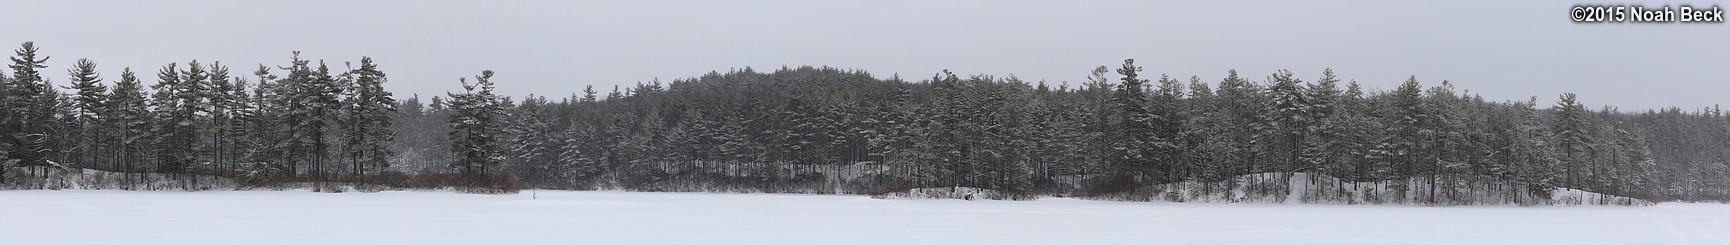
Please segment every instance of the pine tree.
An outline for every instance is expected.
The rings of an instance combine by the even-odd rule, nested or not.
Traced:
[[[418,94],[412,94],[410,98],[404,99],[401,102],[397,103],[398,113],[409,117],[419,117],[426,114],[425,104],[421,102],[421,100]]]
[[[205,164],[212,160],[208,156],[207,152],[215,147],[200,139],[200,129],[208,129],[209,116],[213,111],[213,107],[210,101],[214,78],[208,69],[197,61],[193,60],[187,64],[186,69],[180,72],[181,78],[174,94],[178,107],[171,112],[172,118],[173,133],[167,135],[178,150],[174,151],[175,158],[174,165],[178,172],[191,172],[195,166]]]
[[[305,117],[296,131],[304,135],[300,137],[306,144],[307,154],[310,158],[310,173],[319,180],[326,180],[328,171],[324,168],[330,165],[328,154],[332,147],[332,143],[326,140],[333,132],[333,128],[338,126],[337,112],[341,111],[342,105],[339,96],[344,94],[344,82],[333,76],[326,63],[321,60],[317,68],[303,82],[297,92],[297,100],[304,109],[300,115]]]
[[[1575,93],[1563,93],[1553,109],[1556,113],[1554,128],[1560,153],[1562,172],[1562,186],[1570,188],[1580,188],[1584,180],[1584,171],[1590,171],[1586,167],[1586,162],[1591,161],[1589,149],[1590,145],[1596,142],[1586,130],[1588,126],[1587,117],[1587,112],[1584,106],[1577,101]]]
[[[156,91],[151,94],[150,105],[153,109],[152,113],[157,122],[153,130],[150,134],[155,143],[153,172],[160,172],[179,173],[184,167],[183,159],[189,151],[185,148],[191,143],[182,141],[191,137],[182,137],[184,126],[190,126],[190,114],[182,110],[188,109],[179,98],[178,94],[184,91],[179,87],[184,86],[177,63],[171,63],[158,71],[158,82],[150,87]]]
[[[1113,86],[1106,76],[1112,72],[1108,66],[1098,66],[1092,70],[1079,93],[1080,103],[1078,107],[1085,118],[1081,119],[1083,129],[1085,133],[1081,136],[1087,153],[1082,156],[1082,163],[1079,169],[1082,175],[1105,173],[1109,171],[1112,148],[1107,136],[1112,124],[1110,113]]]
[[[855,126],[854,109],[846,105],[828,104],[820,109],[820,114],[818,118],[818,125],[823,132],[820,138],[824,142],[822,151],[826,157],[821,158],[823,162],[832,164],[841,163],[849,164],[856,163],[860,160],[855,146],[863,144],[863,136],[859,135],[860,129]]]
[[[1273,111],[1270,115],[1273,130],[1267,136],[1277,164],[1274,170],[1280,172],[1288,172],[1296,170],[1306,161],[1302,151],[1302,143],[1307,135],[1312,109],[1302,81],[1294,77],[1290,70],[1281,70],[1269,77],[1268,93],[1271,97],[1269,108]]]
[[[1225,175],[1218,166],[1224,164],[1223,157],[1219,154],[1230,150],[1222,148],[1229,139],[1223,138],[1225,132],[1217,132],[1222,128],[1218,126],[1226,116],[1215,105],[1215,94],[1210,85],[1197,76],[1192,76],[1189,86],[1188,100],[1184,108],[1184,113],[1190,115],[1184,122],[1184,130],[1179,136],[1184,151],[1183,164],[1184,172],[1188,173],[1187,178],[1202,181],[1213,181],[1221,179]],[[1211,193],[1211,184],[1204,191]]]
[[[993,144],[982,156],[986,158],[989,182],[983,187],[1012,195],[1009,199],[1029,199],[1035,194],[1029,177],[1031,157],[1028,150],[1032,145],[1032,141],[1027,137],[1031,135],[1030,120],[1029,95],[1024,82],[1011,77],[1005,83],[993,85],[983,102],[987,107],[987,117],[990,122],[984,130],[984,141]]]
[[[4,89],[7,94],[6,104],[9,116],[0,125],[6,134],[0,136],[11,149],[5,151],[11,154],[11,159],[17,160],[14,166],[43,165],[49,151],[53,151],[46,145],[48,139],[53,137],[50,126],[54,122],[52,116],[53,104],[51,98],[57,96],[48,80],[42,77],[38,69],[48,68],[46,64],[50,57],[44,56],[37,58],[39,49],[33,42],[24,42],[10,59],[12,63],[8,66],[13,72]]]
[[[1645,133],[1625,129],[1619,131],[1620,146],[1627,149],[1629,155],[1622,166],[1627,176],[1625,182],[1620,185],[1630,189],[1624,192],[1628,196],[1650,200],[1654,199],[1646,193],[1652,193],[1650,188],[1654,186],[1653,181],[1656,164],[1648,144]]]
[[[1150,139],[1154,142],[1150,146],[1153,156],[1153,170],[1162,183],[1181,180],[1188,175],[1178,166],[1190,160],[1182,158],[1183,149],[1179,147],[1182,143],[1179,138],[1183,131],[1191,130],[1183,125],[1187,120],[1183,109],[1184,87],[1182,83],[1165,75],[1161,75],[1156,88],[1149,99],[1149,111],[1152,116],[1149,124],[1153,125]]]
[[[244,77],[236,76],[228,78],[231,82],[225,83],[224,89],[217,92],[223,97],[223,119],[219,124],[220,132],[218,143],[224,145],[223,152],[219,155],[221,162],[226,163],[229,170],[238,170],[248,162],[250,155],[257,151],[261,140],[254,137],[262,128],[250,123],[259,119],[261,115],[259,107],[264,106],[254,97],[256,89]],[[221,74],[227,76],[228,68],[214,63],[213,68],[220,67]]]
[[[1557,156],[1557,150],[1554,135],[1544,123],[1536,109],[1536,98],[1534,97],[1524,102],[1518,102],[1511,106],[1511,119],[1516,127],[1511,136],[1508,149],[1515,160],[1510,165],[1510,174],[1514,175],[1515,181],[1525,183],[1527,187],[1537,199],[1548,199],[1558,172],[1560,161]]]
[[[512,162],[511,166],[515,175],[530,183],[545,183],[554,177],[553,172],[561,166],[557,165],[560,147],[566,140],[562,138],[560,134],[550,134],[555,131],[547,112],[551,110],[548,103],[544,97],[531,96],[525,98],[512,114],[505,130],[510,136],[509,148]]]
[[[1066,155],[1079,151],[1071,144],[1063,144],[1074,133],[1067,130],[1074,111],[1067,108],[1060,108],[1059,104],[1063,103],[1060,92],[1052,90],[1044,81],[1040,81],[1030,96],[1027,107],[1030,114],[1028,129],[1030,133],[1030,167],[1033,174],[1032,178],[1035,186],[1043,191],[1049,192],[1054,185],[1054,175],[1063,171],[1062,163],[1067,161]]]
[[[964,93],[964,83],[953,74],[946,71],[932,78],[931,83],[937,97],[935,114],[928,132],[932,132],[929,139],[920,141],[919,148],[925,150],[920,156],[926,160],[917,161],[934,164],[931,171],[920,171],[925,174],[920,179],[953,187],[957,187],[969,182],[970,167],[974,163],[966,156],[971,150],[964,147],[971,145],[966,143],[970,120],[966,119],[968,107]]]
[[[623,98],[625,96],[620,92],[620,88],[616,85],[615,84],[615,88],[607,95],[606,100],[610,100],[609,101]]]
[[[87,167],[98,165],[100,154],[105,152],[103,131],[108,128],[101,122],[105,115],[107,87],[101,83],[102,79],[96,70],[96,64],[88,59],[80,59],[73,68],[69,69],[72,85],[69,89],[75,89],[77,97],[73,108],[77,127],[76,134],[79,135],[78,140],[74,147],[81,157],[75,159],[74,164]]]
[[[250,104],[254,107],[250,119],[244,122],[250,131],[246,138],[249,143],[242,159],[263,172],[267,169],[286,172],[282,174],[293,175],[293,168],[284,168],[284,163],[293,164],[289,146],[296,142],[289,136],[290,129],[288,123],[292,118],[285,118],[286,112],[293,107],[285,97],[287,92],[279,77],[271,73],[271,68],[262,64],[252,73],[258,80],[256,88],[252,92]]]
[[[781,152],[777,158],[779,160],[791,161],[795,164],[817,164],[820,150],[817,145],[821,141],[817,137],[819,126],[816,117],[808,114],[815,110],[805,101],[798,98],[794,98],[783,104],[778,110],[780,121],[785,122],[774,135],[781,137],[775,142],[779,142]]]
[[[718,134],[713,138],[718,144],[716,152],[720,158],[726,161],[739,162],[749,161],[751,157],[754,143],[749,141],[744,130],[743,120],[737,115],[731,114],[723,116],[721,126],[716,130]]]
[[[1424,138],[1425,158],[1419,163],[1424,165],[1421,171],[1428,174],[1429,184],[1427,201],[1431,203],[1440,203],[1452,195],[1455,189],[1439,189],[1438,185],[1457,182],[1459,176],[1472,168],[1469,159],[1475,155],[1470,148],[1471,140],[1465,128],[1469,120],[1465,116],[1463,99],[1457,96],[1450,81],[1444,80],[1441,84],[1426,91],[1425,107],[1428,111],[1427,116],[1422,118],[1426,127],[1419,132]]]
[[[344,114],[349,116],[345,143],[350,157],[355,163],[352,169],[354,176],[364,176],[369,172],[381,172],[389,166],[387,161],[393,153],[386,145],[394,139],[391,115],[397,112],[396,102],[391,93],[383,88],[383,84],[388,81],[384,72],[380,70],[370,57],[362,57],[360,68],[349,72],[355,78],[349,91],[353,94],[343,103],[348,111]]]
[[[1213,103],[1221,114],[1211,119],[1217,122],[1207,129],[1211,136],[1219,137],[1209,141],[1216,142],[1210,151],[1217,164],[1212,165],[1221,168],[1218,172],[1227,175],[1250,174],[1261,170],[1262,152],[1256,143],[1256,125],[1262,125],[1264,96],[1260,93],[1261,89],[1249,81],[1238,76],[1236,70],[1229,70],[1227,76],[1218,84]]]
[[[14,164],[18,161],[10,152],[15,150],[12,137],[15,129],[11,124],[13,124],[14,113],[12,107],[15,103],[13,101],[14,97],[13,93],[18,90],[16,85],[11,82],[7,74],[0,73],[0,184],[5,184],[7,171]]]
[[[493,84],[490,80],[494,73],[489,69],[475,77],[475,83],[470,83],[465,79],[459,79],[466,91],[460,94],[452,93],[448,95],[453,99],[449,102],[451,110],[455,113],[449,120],[451,127],[452,151],[458,158],[452,163],[466,175],[473,176],[490,174],[488,169],[501,165],[505,159],[504,150],[499,138],[501,130],[498,120],[503,112],[500,97],[493,94]]]
[[[593,89],[593,85],[586,85],[583,91],[584,95],[579,102],[597,102],[597,92]]]
[[[142,156],[146,149],[140,146],[148,145],[152,138],[151,122],[152,116],[143,87],[135,74],[129,67],[122,71],[120,80],[115,83],[115,87],[107,97],[109,110],[112,114],[111,119],[116,130],[117,145],[120,146],[115,160],[122,164],[121,171],[129,175],[140,170],[136,164],[147,159]],[[130,188],[130,178],[124,187]]]
[[[327,65],[321,61],[316,69],[310,66],[311,61],[299,58],[299,52],[294,52],[289,66],[280,68],[287,71],[287,75],[276,81],[273,90],[277,99],[275,104],[286,107],[280,112],[281,124],[279,136],[284,139],[284,144],[280,146],[288,164],[286,168],[290,177],[296,177],[300,171],[299,165],[305,163],[307,167],[306,171],[317,180],[325,180],[327,156],[332,144],[326,140],[333,132],[333,128],[339,129],[336,116],[344,108],[338,96],[344,93],[343,81],[332,75]]]
[[[1345,160],[1349,151],[1362,148],[1347,148],[1342,146],[1346,143],[1342,136],[1353,133],[1342,130],[1347,127],[1345,117],[1334,116],[1341,110],[1338,106],[1341,94],[1337,84],[1339,80],[1331,69],[1325,69],[1321,78],[1307,88],[1304,97],[1307,103],[1307,112],[1305,118],[1308,124],[1304,131],[1305,137],[1300,150],[1301,168],[1309,168],[1338,177],[1343,176],[1338,165],[1329,166],[1332,162]]]
[[[228,67],[223,65],[219,62],[212,62],[207,68],[207,79],[202,92],[203,99],[201,107],[208,113],[203,118],[205,128],[204,133],[208,134],[208,140],[201,140],[203,145],[208,146],[204,155],[207,163],[219,164],[220,168],[227,170],[237,169],[231,156],[237,143],[228,137],[238,132],[234,127],[234,121],[237,116],[237,99],[233,91],[239,86],[243,86],[244,82],[230,76]]]
[[[322,140],[322,135],[315,132],[308,132],[308,125],[324,115],[314,114],[315,107],[306,101],[309,93],[316,93],[309,84],[314,82],[315,76],[309,65],[310,61],[299,58],[299,52],[293,52],[290,65],[278,68],[288,72],[273,84],[270,95],[260,97],[275,97],[274,101],[270,103],[280,108],[276,118],[280,118],[275,131],[276,136],[282,139],[276,147],[287,164],[285,168],[288,177],[293,178],[298,177],[303,163],[310,164],[313,158],[311,149],[314,141]],[[265,72],[262,66],[260,72]]]
[[[33,148],[39,149],[38,153],[44,161],[40,162],[48,167],[60,168],[65,171],[69,165],[61,164],[77,157],[69,154],[76,152],[75,145],[80,137],[76,133],[78,127],[74,113],[75,103],[72,94],[60,92],[59,87],[46,82],[42,85],[47,93],[37,98],[36,103],[47,106],[38,109],[37,113],[48,119],[48,123],[42,126],[42,133],[29,140],[34,144]]]
[[[1353,81],[1348,84],[1345,92],[1339,96],[1335,104],[1336,112],[1326,119],[1326,126],[1322,129],[1333,133],[1326,134],[1333,136],[1336,140],[1322,144],[1324,154],[1332,155],[1325,160],[1332,164],[1336,177],[1344,177],[1355,180],[1372,180],[1377,179],[1372,173],[1373,161],[1372,148],[1380,138],[1376,133],[1383,129],[1380,122],[1369,117],[1370,105],[1359,83]]]
[[[1630,130],[1622,122],[1617,122],[1612,125],[1615,141],[1613,146],[1618,154],[1610,159],[1616,160],[1609,167],[1613,174],[1610,178],[1610,186],[1615,187],[1615,190],[1606,190],[1622,196],[1645,197],[1647,183],[1654,168],[1650,151],[1642,134]]]
[[[429,104],[428,102],[429,113],[438,112],[442,112],[448,110],[448,104],[443,97],[435,96],[431,98]]]
[[[1386,131],[1376,147],[1376,161],[1395,171],[1391,179],[1398,180],[1393,187],[1399,194],[1396,198],[1402,202],[1410,200],[1411,196],[1407,195],[1409,188],[1405,179],[1417,176],[1420,162],[1430,159],[1424,154],[1424,143],[1428,141],[1424,133],[1426,125],[1422,124],[1428,116],[1423,103],[1418,80],[1413,75],[1393,91],[1387,101],[1388,105],[1382,108],[1381,117],[1387,121],[1383,122]]]
[[[1142,68],[1134,65],[1134,59],[1126,59],[1122,67],[1116,70],[1123,82],[1119,84],[1112,98],[1113,106],[1113,122],[1107,134],[1111,146],[1110,168],[1114,176],[1123,184],[1132,185],[1127,187],[1148,183],[1164,183],[1166,179],[1159,179],[1162,173],[1155,173],[1158,164],[1168,160],[1162,158],[1169,148],[1174,148],[1168,140],[1159,138],[1155,133],[1157,117],[1148,109],[1149,103],[1148,94],[1145,89],[1148,81],[1137,77]]]
[[[558,165],[554,171],[559,172],[555,176],[560,180],[553,182],[557,185],[568,188],[588,188],[580,183],[590,180],[600,174],[601,154],[598,140],[595,136],[594,129],[588,125],[570,125],[565,127],[562,133],[565,141],[560,144]]]

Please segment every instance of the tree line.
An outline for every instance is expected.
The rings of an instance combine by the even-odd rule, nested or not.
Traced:
[[[1542,197],[1559,187],[1649,200],[1720,201],[1730,198],[1724,143],[1730,141],[1730,123],[1716,107],[1692,111],[1675,108],[1629,113],[1607,106],[1594,110],[1569,93],[1553,105],[1540,106],[1534,100],[1490,101],[1442,82],[1427,87],[1414,76],[1389,91],[1371,90],[1328,71],[1310,81],[1283,70],[1256,81],[1231,71],[1213,83],[1198,77],[1148,76],[1133,60],[1092,70],[1080,84],[1025,81],[1013,76],[960,75],[945,71],[918,81],[826,67],[799,67],[760,72],[749,67],[665,82],[657,80],[603,92],[590,87],[564,98],[531,95],[518,100],[494,94],[491,70],[461,81],[463,90],[425,101],[418,95],[400,99],[382,88],[387,76],[368,57],[340,72],[295,54],[286,66],[260,66],[248,76],[235,75],[219,62],[168,64],[158,71],[156,84],[148,87],[127,67],[109,89],[93,61],[82,60],[68,70],[70,84],[57,87],[40,73],[48,67],[33,43],[26,43],[11,57],[10,76],[0,76],[0,136],[1,177],[25,178],[56,167],[147,174],[226,176],[254,183],[315,182],[362,183],[402,186],[463,186],[513,190],[518,183],[530,188],[839,193],[877,194],[922,188],[967,187],[991,190],[1013,199],[1050,195],[1098,196],[1144,191],[1151,186],[1223,182],[1228,190],[1245,176],[1300,173],[1337,178],[1340,183],[1381,183],[1417,203],[1447,203],[1477,189]]]
[[[399,101],[382,87],[389,79],[371,58],[362,57],[358,65],[344,62],[345,71],[335,73],[326,62],[303,59],[296,51],[285,66],[259,65],[248,77],[219,62],[202,63],[197,60],[167,64],[157,71],[154,85],[146,86],[131,68],[122,69],[111,90],[94,61],[80,58],[68,71],[69,82],[59,86],[43,75],[48,59],[33,42],[24,42],[11,58],[11,74],[0,78],[0,144],[0,183],[21,176],[45,177],[48,170],[89,169],[127,173],[115,188],[166,188],[140,185],[148,174],[163,174],[191,182],[176,187],[190,189],[210,188],[184,176],[224,176],[252,184],[311,182],[375,183],[401,186],[413,177],[417,186],[493,186],[501,184],[489,168],[498,165],[501,148],[486,140],[498,131],[491,123],[477,126],[471,122],[493,120],[503,99],[491,93],[490,71],[483,72],[472,85],[463,79],[465,93],[451,93],[454,110],[466,113],[450,117],[450,126],[462,129],[451,135],[455,142],[480,142],[451,150],[473,157],[450,163],[462,167],[457,176],[433,176],[390,171]],[[30,168],[31,173],[8,173]]]
[[[977,187],[1025,196],[1106,194],[1131,191],[1146,186],[1192,181],[1212,182],[1261,173],[1311,173],[1353,182],[1411,180],[1387,188],[1428,188],[1408,191],[1418,203],[1448,203],[1454,183],[1487,180],[1517,186],[1545,197],[1558,187],[1653,200],[1723,200],[1725,167],[1709,158],[1688,157],[1704,163],[1670,161],[1688,150],[1650,150],[1668,146],[1669,139],[1649,140],[1652,124],[1640,119],[1663,113],[1624,113],[1611,106],[1593,111],[1572,94],[1562,94],[1557,105],[1539,106],[1534,99],[1495,102],[1457,89],[1448,80],[1426,87],[1414,76],[1390,91],[1371,91],[1354,81],[1343,81],[1330,70],[1310,82],[1283,70],[1255,82],[1232,71],[1214,84],[1192,75],[1186,82],[1164,75],[1150,79],[1129,59],[1120,68],[1098,67],[1078,86],[982,75],[962,76],[945,71],[925,80],[879,79],[866,72],[816,67],[785,68],[765,73],[748,68],[661,83],[656,80],[602,95],[592,88],[565,98],[525,97],[507,121],[512,156],[506,162],[523,181],[534,188],[678,190],[682,188],[651,185],[655,182],[682,181],[687,190],[746,183],[842,182],[838,183],[747,187],[745,191],[868,193],[934,187]],[[1668,110],[1671,117],[1729,126],[1721,117]],[[1721,143],[1730,135],[1682,134],[1673,137],[1700,137],[1680,144]],[[801,166],[830,167],[828,171],[790,169]]]

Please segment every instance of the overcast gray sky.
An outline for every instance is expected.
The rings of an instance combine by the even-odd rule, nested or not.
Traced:
[[[424,97],[459,88],[456,79],[492,68],[501,93],[514,96],[537,94],[557,97],[580,91],[584,85],[608,88],[659,78],[666,80],[749,66],[762,70],[802,65],[863,69],[884,77],[898,73],[905,78],[922,79],[945,68],[963,74],[1015,75],[1026,80],[1079,83],[1093,66],[1120,64],[1123,58],[1135,58],[1148,72],[1218,82],[1230,68],[1259,81],[1277,69],[1289,69],[1312,81],[1324,67],[1371,87],[1387,90],[1414,74],[1428,87],[1446,79],[1493,100],[1522,100],[1532,95],[1549,104],[1561,92],[1577,92],[1589,106],[1616,105],[1626,110],[1672,106],[1691,108],[1730,102],[1729,50],[1720,45],[1730,39],[1730,27],[1723,24],[1572,24],[1568,10],[1580,1],[1355,1],[1341,2],[1275,1],[746,1],[19,1],[6,3],[3,16],[12,23],[0,28],[0,40],[10,46],[33,39],[51,57],[51,79],[64,86],[66,68],[81,56],[98,62],[106,77],[117,78],[122,66],[150,74],[169,62],[219,60],[249,74],[259,64],[284,65],[294,49],[336,65],[371,55],[390,76],[389,89],[404,97],[417,92]],[[1643,2],[1646,7],[1687,4],[1707,8],[1720,2]]]

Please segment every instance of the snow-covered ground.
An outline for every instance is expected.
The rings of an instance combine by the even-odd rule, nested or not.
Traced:
[[[977,201],[913,199],[881,200],[861,196],[749,194],[598,192],[539,191],[536,200],[528,190],[519,195],[483,195],[434,192],[340,193],[278,192],[0,191],[0,244],[704,244],[1442,244],[1730,244],[1730,205],[1667,203],[1650,207],[1524,207],[1490,206],[1449,207],[1281,204],[1162,203],[1120,202],[1046,198],[1035,201]]]

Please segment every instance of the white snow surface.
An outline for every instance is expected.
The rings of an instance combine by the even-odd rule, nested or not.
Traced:
[[[1439,207],[1384,205],[1174,203],[1096,201],[1049,197],[1033,201],[975,201],[932,199],[873,199],[865,196],[825,195],[528,191],[513,195],[485,195],[442,192],[323,193],[296,191],[214,191],[210,192],[73,190],[69,191],[0,191],[0,244],[664,244],[1344,244],[1730,244],[1730,205],[1669,203],[1646,207],[1608,206],[1564,206],[1542,207],[1488,206]]]

